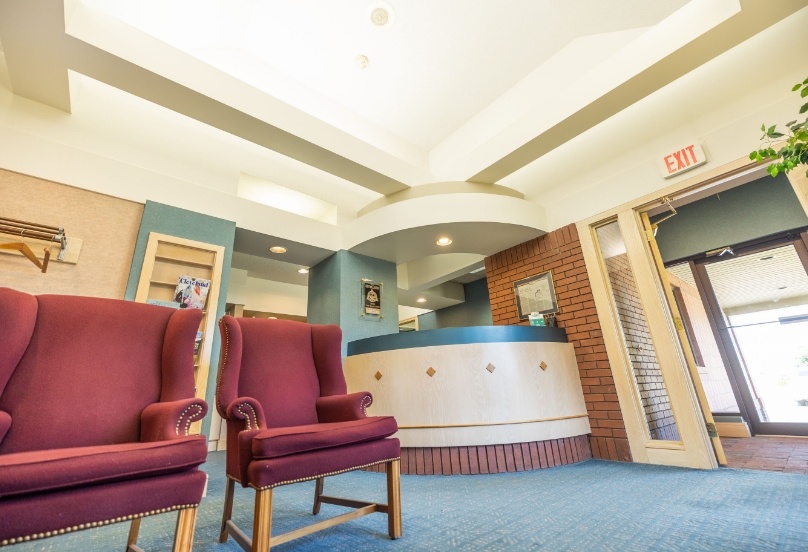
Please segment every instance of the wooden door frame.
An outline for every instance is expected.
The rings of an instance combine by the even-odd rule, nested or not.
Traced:
[[[630,448],[635,462],[683,465],[676,457],[676,450],[684,450],[685,446],[672,447],[663,441],[651,441],[641,404],[637,396],[632,369],[619,336],[619,326],[612,308],[607,279],[594,234],[596,225],[618,218],[621,213],[624,220],[630,216],[634,218],[636,232],[640,231],[639,213],[662,204],[662,198],[700,192],[732,179],[751,174],[765,176],[765,166],[753,162],[743,157],[597,214],[576,224],[598,314],[602,327],[608,355],[623,416]],[[691,440],[691,446],[697,448],[694,459],[683,456],[686,465],[693,467],[712,468],[717,466],[715,454],[710,445],[706,429],[702,426]],[[805,174],[805,166],[789,172],[787,176],[807,216],[808,214],[808,178]],[[701,416],[701,408],[691,380],[687,379],[687,392],[677,400],[676,410],[689,412],[685,416]],[[665,339],[673,339],[677,332],[668,308],[666,314],[648,321],[653,333]],[[677,379],[687,373],[686,361],[679,345],[678,364],[669,369]],[[664,296],[657,283],[657,293],[661,305]],[[653,259],[648,255],[645,269],[653,266]]]

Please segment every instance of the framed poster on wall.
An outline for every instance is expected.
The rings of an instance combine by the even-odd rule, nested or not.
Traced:
[[[552,278],[551,270],[513,282],[519,319],[528,319],[530,314],[536,312],[542,314],[552,314],[558,312],[558,306]]]
[[[363,307],[362,316],[368,315],[379,316],[381,315],[381,284],[368,281],[362,281]]]

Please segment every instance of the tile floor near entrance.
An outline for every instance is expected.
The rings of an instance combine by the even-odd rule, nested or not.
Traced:
[[[749,438],[721,438],[729,468],[737,468],[775,471],[808,475],[808,438],[767,436],[758,436]]]

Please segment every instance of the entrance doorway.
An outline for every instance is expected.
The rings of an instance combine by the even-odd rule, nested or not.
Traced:
[[[808,233],[804,233],[735,249],[724,254],[691,261],[688,266],[670,271],[684,275],[682,268],[689,269],[703,299],[715,335],[721,349],[739,414],[748,422],[753,434],[808,436],[808,338],[808,265]],[[719,409],[730,410],[732,406],[714,396],[714,401]]]

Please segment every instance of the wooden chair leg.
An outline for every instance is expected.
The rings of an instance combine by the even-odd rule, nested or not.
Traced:
[[[396,539],[402,536],[401,498],[400,493],[400,460],[396,459],[386,463],[387,490],[388,512],[388,533],[391,539]]]
[[[131,546],[136,546],[138,537],[141,520],[141,518],[137,518],[132,520],[128,537],[127,542],[127,552],[129,551]]]
[[[256,491],[254,517],[252,545],[252,552],[268,552],[270,548],[272,513],[272,488]]]
[[[181,509],[178,514],[173,551],[174,552],[191,552],[192,549],[195,524],[197,513],[197,507]]]
[[[320,497],[322,496],[324,481],[324,477],[316,478],[315,488],[314,505],[313,504],[312,514],[316,515],[320,512],[321,502]]]
[[[228,538],[228,533],[226,527],[227,522],[231,519],[233,506],[235,481],[228,477],[225,493],[225,497],[222,522],[219,540],[220,543],[225,543]]]

